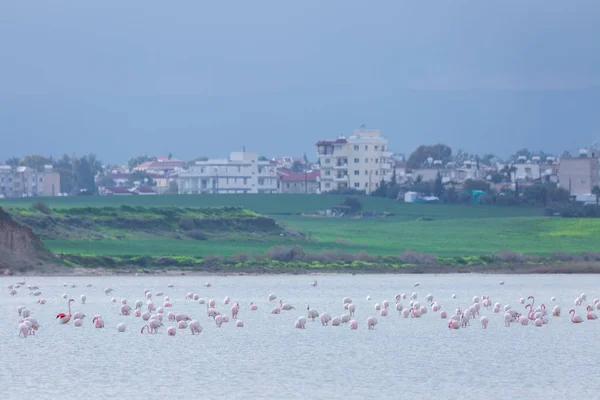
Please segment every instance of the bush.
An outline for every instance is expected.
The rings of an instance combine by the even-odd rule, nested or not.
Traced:
[[[494,204],[494,196],[488,193],[483,193],[479,198],[479,204],[484,205],[490,205]]]
[[[196,227],[194,220],[190,218],[181,218],[179,221],[179,228],[182,230],[194,230]]]
[[[198,230],[191,230],[186,232],[186,236],[193,239],[198,240],[207,240],[207,236],[202,231]]]
[[[349,209],[354,213],[358,213],[363,209],[363,205],[361,201],[358,198],[350,196],[346,196],[343,203],[341,205],[351,208]]]
[[[306,254],[303,248],[299,246],[276,246],[267,250],[266,254],[268,258],[278,261],[296,261],[304,259]]]
[[[399,259],[402,263],[409,264],[436,264],[437,262],[435,255],[432,255],[423,253],[415,252],[409,249],[400,254]]]
[[[522,263],[526,262],[526,257],[519,253],[514,252],[510,251],[505,251],[497,254],[498,259],[502,262],[511,263]]]
[[[32,207],[33,209],[38,211],[46,215],[48,215],[52,214],[52,210],[44,203],[40,201],[36,202],[32,205]]]
[[[517,204],[518,203],[516,198],[515,198],[513,194],[508,194],[500,195],[496,198],[496,205],[503,206],[513,206]]]

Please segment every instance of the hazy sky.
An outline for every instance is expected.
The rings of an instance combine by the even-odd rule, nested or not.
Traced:
[[[575,150],[600,138],[600,0],[372,1],[345,0],[285,1],[112,1],[52,1],[6,1],[0,8],[0,161],[12,155],[96,152],[103,161],[118,162],[139,154],[165,154],[170,152],[183,159],[205,156],[224,156],[242,146],[267,156],[313,154],[315,141],[349,133],[362,124],[382,130],[394,151],[411,152],[418,144],[444,142],[457,149],[506,155],[521,147],[550,151]]]

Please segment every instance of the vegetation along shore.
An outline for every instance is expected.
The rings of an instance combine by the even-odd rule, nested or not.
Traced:
[[[468,205],[406,204],[380,198],[364,197],[293,195],[274,196],[248,195],[226,196],[98,197],[84,196],[48,199],[42,202],[28,199],[4,201],[0,204],[14,222],[28,228],[54,256],[40,261],[6,265],[1,265],[14,273],[64,273],[74,269],[120,273],[163,273],[171,271],[218,273],[437,273],[460,272],[509,273],[600,273],[600,253],[597,239],[600,235],[600,220],[593,218],[564,218],[544,215],[544,209],[532,207],[511,207]],[[44,266],[50,262],[65,268],[49,269]]]

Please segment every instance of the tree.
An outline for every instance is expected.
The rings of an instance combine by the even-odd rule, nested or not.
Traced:
[[[570,152],[565,150],[561,155],[560,158],[571,158],[572,156]]]
[[[468,191],[469,192],[476,190],[474,191],[488,191],[489,189],[489,183],[485,181],[481,180],[471,179],[467,179],[464,184],[464,190]]]
[[[512,164],[510,165],[507,164],[499,171],[507,176],[506,177],[505,181],[508,182],[512,182],[512,174],[516,172],[517,170],[517,168],[513,165]]]
[[[12,157],[6,160],[6,164],[14,168],[22,164],[20,158],[16,157]]]
[[[156,157],[145,155],[141,156],[139,156],[131,158],[128,162],[129,169],[133,169],[141,164],[145,162],[154,161],[156,161]]]
[[[442,144],[437,144],[432,146],[422,145],[417,148],[409,157],[407,161],[407,168],[415,169],[416,168],[420,168],[426,164],[428,158],[432,158],[434,160],[441,160],[444,164],[450,161],[452,157],[452,151],[450,147],[446,145]]]
[[[497,172],[493,172],[490,177],[491,182],[495,184],[497,184],[502,182],[505,180],[506,176],[502,174]]]
[[[481,159],[481,163],[490,166],[492,165],[496,158],[497,157],[493,154],[484,154],[484,155]]]
[[[166,192],[166,194],[177,194],[179,193],[178,182],[173,180],[169,182],[168,188]]]
[[[112,187],[116,186],[116,183],[114,179],[109,176],[104,176],[100,178],[98,182],[98,186],[107,187]]]
[[[386,197],[387,193],[387,188],[388,188],[387,184],[384,179],[382,179],[379,186],[378,186],[376,190],[374,190],[371,194],[371,196],[380,197]]]
[[[44,171],[45,165],[53,165],[52,157],[48,158],[40,155],[26,155],[21,162],[20,165],[28,167],[40,172]]]
[[[596,205],[599,206],[600,204],[600,187],[596,185],[597,186],[594,186],[592,190],[592,194],[596,196]]]
[[[358,213],[363,209],[363,205],[361,201],[358,198],[350,196],[346,196],[342,204],[344,206],[349,207],[352,212],[354,213]]]
[[[154,186],[154,182],[152,178],[147,172],[143,171],[134,171],[131,175],[129,179],[129,183],[132,185],[136,182],[140,182],[140,185],[149,186]]]
[[[93,169],[88,160],[86,156],[79,159],[76,159],[74,163],[75,181],[75,189],[77,193],[96,194],[96,189]]]
[[[442,198],[444,191],[444,186],[442,181],[442,177],[440,172],[438,172],[434,183],[433,194],[440,199]]]
[[[267,157],[263,156],[260,156],[258,159],[258,161],[268,161]]]
[[[74,194],[75,183],[75,173],[73,164],[70,157],[66,153],[60,159],[56,160],[53,166],[55,171],[59,173],[60,177],[60,193]]]
[[[303,172],[303,166],[301,162],[299,161],[295,161],[292,165],[291,169],[292,171],[293,172],[298,173]]]

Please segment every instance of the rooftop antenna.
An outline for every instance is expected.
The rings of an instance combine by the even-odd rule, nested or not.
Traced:
[[[363,123],[360,127],[360,129],[366,129],[366,125],[364,124]]]
[[[245,145],[243,145],[243,151],[245,154],[246,150]]]

